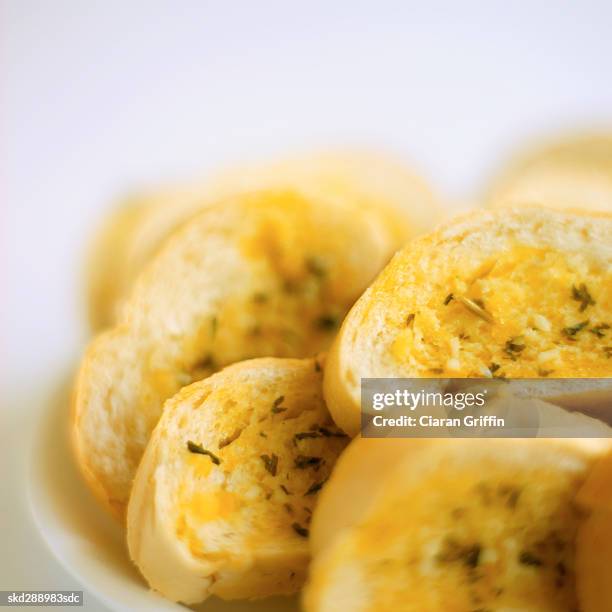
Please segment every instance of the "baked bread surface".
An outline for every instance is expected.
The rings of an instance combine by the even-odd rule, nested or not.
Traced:
[[[553,211],[539,207],[521,207],[492,211],[477,211],[411,243],[398,253],[350,311],[330,351],[324,384],[325,398],[336,422],[352,436],[360,430],[360,379],[367,377],[498,377],[517,378],[608,377],[612,375],[610,345],[612,313],[612,216],[603,214]]]
[[[213,594],[226,599],[263,597],[297,592],[303,583],[309,558],[308,533],[311,515],[318,496],[348,438],[334,426],[322,400],[320,367],[315,359],[296,360],[267,358],[242,362],[187,387],[166,403],[163,415],[152,436],[136,476],[128,510],[128,542],[130,554],[152,588],[173,600],[194,604]]]
[[[393,243],[384,220],[373,211],[362,211],[287,191],[246,194],[207,209],[176,233],[143,273],[123,311],[121,322],[92,341],[86,352],[77,378],[74,400],[73,423],[74,445],[81,468],[95,492],[119,516],[123,515],[136,468],[150,434],[161,413],[163,402],[185,385],[202,378],[228,364],[258,356],[304,357],[313,355],[328,347],[345,313],[387,261]]]
[[[371,497],[361,496],[360,510],[353,510],[344,524],[337,504],[329,503],[336,487],[347,491],[347,479],[367,490],[371,482],[362,480],[362,468],[357,461],[351,475],[350,466],[339,464],[344,474],[339,480],[331,479],[316,510],[312,524],[333,522],[335,534],[316,551],[303,601],[308,612],[335,610],[371,611],[383,609],[428,612],[469,612],[476,610],[572,611],[577,609],[575,541],[584,514],[574,500],[602,446],[585,440],[508,440],[474,439],[460,440],[403,440],[403,447],[397,445],[395,467],[386,461]],[[376,454],[363,445],[367,440],[358,439],[345,451],[356,456],[361,449],[376,462]],[[381,447],[389,441],[377,440]]]
[[[159,189],[130,198],[114,212],[101,229],[91,248],[88,264],[88,296],[91,326],[95,331],[107,327],[116,321],[138,275],[174,231],[195,215],[219,201],[241,194],[268,189],[299,191],[307,196],[350,204],[353,209],[374,209],[378,216],[386,220],[387,230],[393,237],[392,253],[410,238],[431,228],[442,214],[437,199],[423,180],[408,169],[404,164],[390,156],[364,151],[346,151],[305,155],[280,161],[255,164],[231,169],[190,186]]]

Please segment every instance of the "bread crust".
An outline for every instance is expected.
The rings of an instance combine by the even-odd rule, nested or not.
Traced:
[[[433,376],[414,367],[400,363],[390,357],[388,335],[406,326],[407,313],[421,310],[428,314],[427,300],[447,282],[453,263],[460,258],[469,262],[470,267],[477,268],[479,262],[506,252],[515,245],[527,245],[531,248],[551,248],[567,254],[579,253],[594,262],[608,274],[612,264],[612,244],[609,239],[612,228],[612,214],[575,211],[569,212],[551,211],[537,205],[493,211],[480,210],[456,219],[432,233],[415,240],[396,255],[349,312],[329,352],[324,388],[326,400],[336,423],[351,435],[356,435],[360,428],[360,379],[366,377],[410,377]],[[603,372],[610,363],[606,376],[612,375],[612,364],[603,354],[599,365]],[[605,374],[575,372],[574,376],[600,376]],[[453,279],[472,273],[459,271]],[[538,376],[526,371],[522,377]],[[605,309],[606,297],[600,303]],[[437,376],[453,376],[447,372]],[[486,374],[476,373],[470,376],[482,376]]]

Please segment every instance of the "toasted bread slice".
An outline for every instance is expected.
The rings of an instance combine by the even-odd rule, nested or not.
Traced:
[[[313,358],[304,360],[261,358],[235,364],[210,377],[185,388],[168,401],[138,469],[128,509],[128,542],[130,555],[152,588],[170,599],[195,604],[213,594],[226,599],[254,598],[295,593],[302,586],[309,560],[308,531],[311,516],[318,494],[348,438],[334,426],[322,398],[322,371]]]
[[[552,141],[537,144],[526,150],[518,153],[501,174],[495,179],[486,196],[487,203],[492,207],[513,205],[529,202],[560,209],[582,209],[612,212],[612,134],[600,133],[586,133],[569,136]]]
[[[604,377],[612,375],[610,340],[612,332],[612,215],[562,212],[536,207],[489,211],[478,211],[410,244],[399,252],[350,311],[329,354],[324,384],[325,398],[337,424],[353,436],[360,428],[360,379],[367,377],[478,377],[503,376],[511,378],[549,377]]]
[[[256,164],[226,171],[206,181],[183,188],[168,188],[133,198],[115,212],[104,226],[94,243],[89,258],[89,301],[90,319],[93,329],[100,329],[113,323],[138,274],[163,244],[169,235],[195,214],[219,200],[238,194],[264,189],[296,189],[311,196],[348,202],[357,208],[373,208],[386,217],[397,250],[408,239],[431,228],[441,216],[440,208],[426,183],[393,157],[365,152],[315,154],[264,164]]]
[[[385,481],[385,477],[398,464],[405,453],[414,453],[423,446],[427,448],[433,438],[427,437],[406,439],[400,427],[395,431],[387,427],[386,432],[390,437],[395,433],[398,437],[376,438],[360,437],[344,451],[334,468],[330,486],[322,492],[319,501],[322,510],[315,513],[311,526],[311,549],[314,555],[319,554],[345,528],[357,524],[374,500]],[[601,421],[578,412],[570,412],[558,406],[533,398],[521,399],[503,392],[487,402],[487,409],[482,413],[504,414],[507,421],[514,421],[514,427],[520,427],[520,420],[532,421],[534,414],[537,425],[531,426],[531,433],[535,438],[540,433],[536,428],[572,435],[572,440],[567,442],[570,446],[582,448],[584,452],[595,457],[605,454],[612,446],[612,428]],[[510,422],[504,432],[506,437],[525,437],[525,429],[514,429]],[[604,487],[602,477],[597,493]],[[352,500],[349,507],[343,501],[347,499]],[[606,473],[606,483],[610,476]]]
[[[403,446],[396,445],[396,466],[387,461],[371,498],[361,496],[361,508],[343,527],[338,506],[329,502],[336,487],[346,492],[348,479],[368,490],[372,479],[363,478],[361,461],[354,462],[353,474],[345,463],[339,481],[333,475],[315,512],[313,524],[332,521],[336,535],[315,556],[304,598],[307,612],[339,610],[370,611],[383,609],[422,612],[461,612],[473,610],[571,611],[577,609],[574,554],[576,533],[582,517],[574,499],[602,445],[584,440],[403,440]],[[348,457],[370,452],[359,438],[345,451]]]
[[[230,363],[257,356],[308,357],[328,347],[343,316],[388,259],[393,244],[384,221],[373,211],[356,211],[351,207],[302,196],[292,192],[262,192],[240,196],[206,210],[177,232],[142,275],[124,311],[122,323],[97,338],[88,347],[77,380],[74,404],[74,437],[77,459],[94,490],[119,516],[123,514],[136,468],[165,400],[187,384],[204,377]]]

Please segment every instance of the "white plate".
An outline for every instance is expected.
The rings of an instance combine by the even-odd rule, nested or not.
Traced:
[[[50,400],[36,433],[29,480],[29,501],[35,521],[43,537],[58,560],[70,574],[111,609],[119,611],[148,610],[170,611],[184,609],[149,590],[128,557],[123,528],[101,509],[81,478],[72,457],[68,436],[69,410],[69,383],[65,382]],[[226,602],[213,598],[195,608],[207,612],[287,612],[299,609],[298,598],[274,598],[252,602]]]

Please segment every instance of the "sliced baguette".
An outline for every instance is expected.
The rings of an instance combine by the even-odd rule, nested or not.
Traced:
[[[88,267],[89,274],[88,289],[90,318],[92,329],[101,329],[115,322],[135,279],[146,264],[161,247],[169,235],[195,214],[222,199],[238,194],[264,189],[297,189],[312,196],[348,202],[356,208],[374,208],[378,215],[385,215],[397,249],[408,239],[431,228],[441,215],[440,208],[426,183],[393,157],[373,153],[347,152],[313,154],[275,162],[253,164],[220,173],[209,180],[184,188],[168,188],[141,195],[120,206],[103,227],[90,252]]]
[[[168,401],[138,469],[128,509],[128,542],[130,555],[151,587],[172,600],[195,604],[214,594],[224,599],[253,598],[294,593],[302,587],[309,558],[307,535],[311,516],[319,491],[348,438],[336,429],[322,400],[321,369],[313,358],[303,360],[263,358],[235,364],[210,377],[185,388]]]
[[[495,207],[513,205],[529,202],[560,209],[582,209],[612,212],[612,133],[583,133],[536,144],[524,151],[517,153],[504,170],[493,182],[486,196],[489,206]]]
[[[461,612],[473,610],[570,611],[577,609],[574,554],[576,533],[583,516],[573,500],[596,457],[603,451],[601,441],[575,440],[395,440],[395,466],[388,455],[375,479],[363,475],[363,457],[378,458],[371,444],[382,447],[390,441],[357,439],[351,443],[326,487],[313,518],[313,531],[330,521],[334,535],[316,551],[303,601],[307,612],[396,610],[420,612]],[[343,522],[342,511],[333,500],[351,488],[373,493],[356,497],[359,505]]]
[[[403,430],[387,428],[386,432],[389,437],[383,438],[358,437],[359,441],[349,445],[338,460],[328,486],[322,493],[319,500],[320,511],[315,512],[311,527],[311,548],[315,557],[345,528],[358,523],[384,484],[386,475],[392,472],[405,453],[414,453],[431,444],[432,437],[412,438],[401,438]],[[612,446],[612,428],[600,420],[575,412],[570,412],[558,406],[533,398],[520,399],[508,393],[501,393],[487,401],[486,408],[479,414],[503,415],[507,423],[503,437],[525,437],[525,423],[529,423],[530,434],[537,438],[541,430],[547,431],[545,438],[550,440],[551,434],[565,440],[570,447],[582,448],[588,455],[597,456],[605,454]],[[458,431],[449,429],[446,437],[451,437]],[[573,436],[571,441],[561,437],[569,435]],[[350,507],[343,502],[351,498]],[[598,493],[603,489],[603,484],[599,484]],[[534,439],[532,443],[538,445],[538,441]],[[595,490],[590,497],[595,498]]]
[[[160,415],[163,403],[183,386],[204,377],[230,363],[257,356],[311,357],[329,345],[343,316],[387,260],[394,245],[385,221],[375,213],[288,192],[262,192],[242,195],[206,210],[179,230],[145,270],[125,308],[121,323],[92,341],[86,352],[76,383],[73,428],[75,449],[79,464],[92,487],[117,516],[123,516],[133,477],[149,436]]]
[[[336,422],[352,436],[360,430],[360,380],[367,377],[442,377],[447,378],[504,376],[512,378],[543,377],[611,377],[610,348],[612,309],[612,215],[562,212],[536,207],[525,207],[491,211],[478,211],[412,243],[399,252],[349,312],[329,354],[324,385],[325,398]]]

